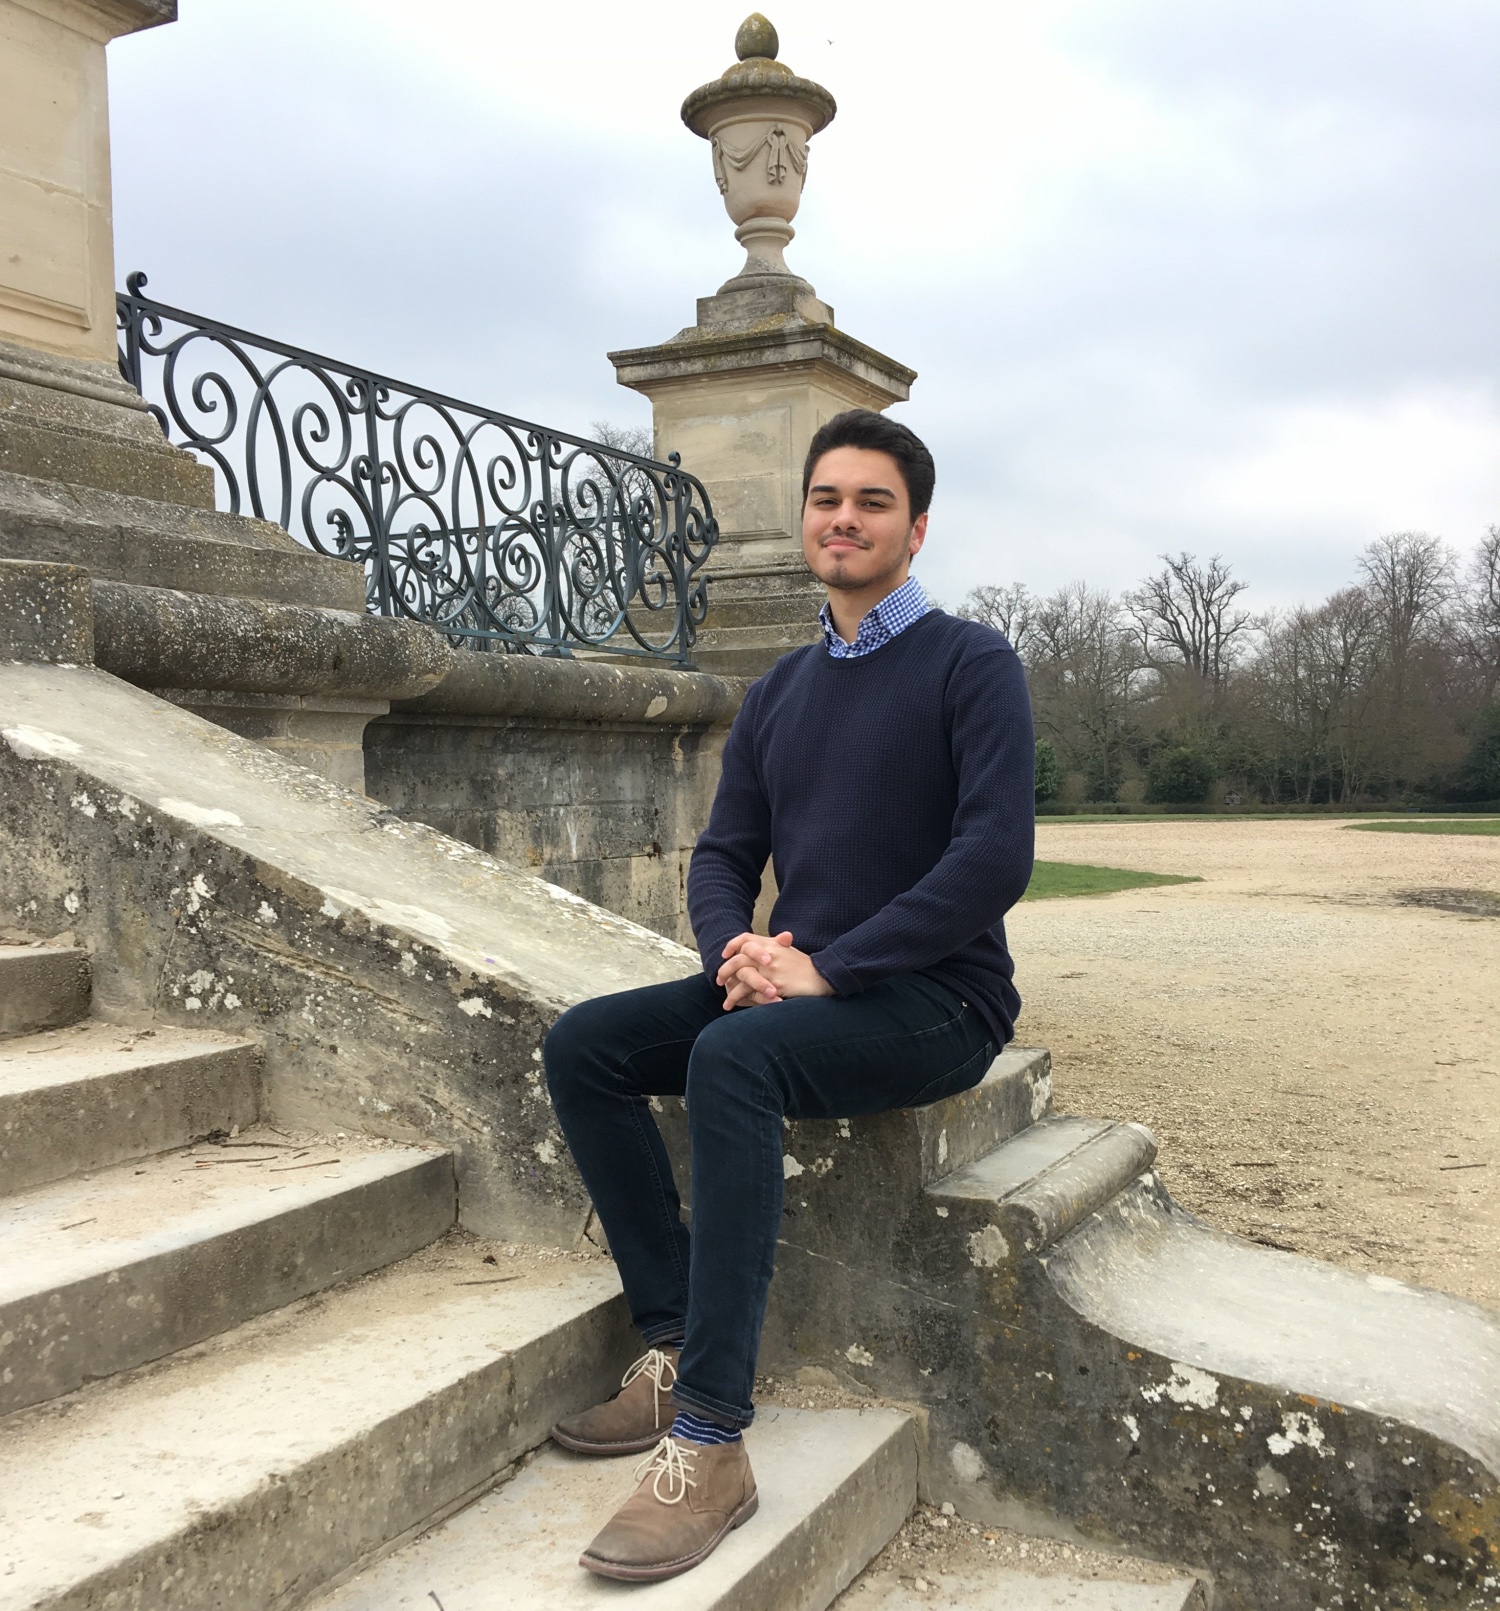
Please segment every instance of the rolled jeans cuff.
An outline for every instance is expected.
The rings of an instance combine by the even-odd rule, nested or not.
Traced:
[[[664,1344],[671,1346],[680,1346],[685,1337],[686,1324],[685,1319],[672,1322],[666,1322],[641,1331],[643,1339],[649,1347],[658,1347]]]
[[[753,1405],[748,1411],[742,1411],[716,1400],[685,1390],[679,1377],[671,1389],[671,1399],[678,1407],[725,1425],[733,1429],[741,1429],[750,1425],[755,1417]]]

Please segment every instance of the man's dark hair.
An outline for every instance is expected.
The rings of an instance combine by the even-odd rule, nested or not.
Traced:
[[[913,521],[929,509],[935,483],[935,465],[929,450],[910,428],[877,412],[866,409],[851,409],[835,416],[819,428],[812,438],[804,465],[803,496],[805,503],[817,461],[829,451],[845,446],[883,452],[895,460],[906,487]]]

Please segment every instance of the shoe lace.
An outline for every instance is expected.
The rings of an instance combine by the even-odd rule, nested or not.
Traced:
[[[653,1419],[659,1424],[661,1399],[670,1389],[677,1376],[677,1371],[673,1362],[662,1349],[652,1348],[629,1368],[622,1379],[621,1390],[627,1388],[641,1375],[649,1376],[653,1384]]]
[[[687,1489],[697,1486],[692,1474],[694,1454],[680,1442],[667,1435],[636,1468],[635,1476],[638,1481],[653,1476],[653,1492],[659,1502],[670,1505],[680,1502],[686,1495]],[[662,1485],[664,1478],[667,1484],[667,1492],[663,1494]]]

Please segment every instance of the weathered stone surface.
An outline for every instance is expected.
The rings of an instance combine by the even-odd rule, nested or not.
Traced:
[[[659,727],[728,725],[741,704],[746,687],[742,682],[647,665],[620,666],[534,656],[466,652],[455,657],[442,681],[427,694],[392,699],[399,712],[490,717],[518,716],[562,722],[648,723]]]
[[[141,687],[291,694],[332,694],[381,699],[413,697],[437,685],[452,667],[456,653],[438,633],[416,622],[332,610],[308,609],[260,600],[220,597],[97,580],[93,586],[95,617],[95,662],[102,668]]]
[[[799,623],[778,623],[707,628],[700,635],[698,657],[701,664],[721,675],[736,674],[747,677],[759,675],[784,654],[794,648],[818,642],[822,634],[815,618],[807,618]]]
[[[982,1080],[967,1092],[924,1107],[843,1120],[793,1121],[784,1140],[788,1235],[796,1240],[803,1214],[812,1214],[823,1240],[839,1242],[846,1263],[878,1262],[888,1250],[891,1224],[884,1210],[872,1212],[872,1205],[899,1205],[919,1200],[925,1187],[946,1180],[1030,1127],[1050,1110],[1052,1087],[1050,1056],[1045,1050],[1011,1046],[996,1058]],[[674,1161],[684,1202],[689,1203],[691,1157],[683,1103],[664,1101],[658,1120]],[[785,1314],[786,1323],[795,1333],[797,1296]],[[778,1288],[773,1288],[773,1307],[781,1305]]]
[[[334,784],[358,793],[365,792],[365,735],[369,722],[388,713],[389,701],[326,695],[276,694],[222,690],[160,688],[154,691],[161,697],[267,747],[292,762],[311,769]]]
[[[756,12],[749,15],[740,26],[735,37],[735,50],[737,59],[743,61],[753,56],[774,60],[779,53],[779,38],[773,24],[762,13]]]
[[[1207,1601],[1199,1581],[1189,1578],[1158,1584],[1079,1576],[1040,1576],[1018,1570],[994,1568],[982,1562],[946,1571],[923,1593],[892,1573],[864,1577],[838,1604],[837,1611],[917,1611],[938,1606],[946,1611],[1073,1611],[1205,1611]]]
[[[716,577],[711,606],[711,625],[699,639],[720,642],[725,631],[746,628],[762,629],[786,625],[808,632],[816,632],[816,616],[825,596],[810,573],[803,571],[802,580],[811,585],[795,590],[729,590],[723,573]]]
[[[311,552],[274,523],[204,508],[0,471],[0,558],[43,560],[81,565],[96,579],[362,613],[365,606],[364,574],[360,566]]]
[[[778,1375],[812,1364],[928,1412],[924,1494],[980,1519],[1133,1551],[1193,1568],[1214,1579],[1218,1604],[1245,1611],[1326,1606],[1332,1593],[1359,1607],[1496,1604],[1493,1557],[1500,1510],[1500,1326],[1493,1316],[1437,1294],[1372,1285],[1369,1278],[1256,1247],[1210,1231],[1172,1207],[1153,1179],[1130,1187],[1038,1255],[1024,1250],[1006,1208],[1010,1185],[987,1197],[969,1190],[982,1165],[909,1194],[890,1170],[853,1169],[860,1130],[848,1139],[828,1129],[819,1141],[789,1139],[788,1213],[761,1361]]]
[[[140,397],[122,377],[113,361],[38,351],[0,339],[0,471],[210,509],[214,501],[213,471],[188,453],[169,444]],[[111,292],[110,331],[113,327],[113,297]]]
[[[1009,1247],[1039,1254],[1108,1202],[1150,1168],[1158,1152],[1154,1137],[1139,1124],[1058,1116],[1041,1120],[1010,1141],[945,1179],[933,1191],[942,1198],[980,1201],[996,1204],[996,1225]]]
[[[16,1192],[84,1170],[91,1170],[184,1145],[213,1132],[247,1128],[259,1118],[262,1054],[254,1040],[155,1027],[146,1036],[95,1020],[73,1025],[66,1031],[27,1035],[0,1043],[0,1193]]]
[[[93,614],[88,574],[76,566],[0,560],[0,660],[35,661],[69,664],[92,664],[94,657]]]
[[[848,1122],[794,1123],[785,1136],[786,1211],[759,1366],[782,1379],[813,1366],[856,1389],[925,1408],[923,1495],[978,1519],[1151,1556],[1203,1572],[1233,1611],[1327,1606],[1332,1591],[1361,1608],[1496,1605],[1495,1537],[1500,1529],[1500,1321],[1470,1304],[1271,1251],[1210,1230],[1172,1206],[1153,1176],[1127,1183],[1128,1164],[1150,1161],[1144,1132],[1100,1120],[1047,1120],[1051,1088],[1044,1056],[1013,1053],[974,1093],[927,1109]],[[689,1178],[685,1115],[668,1101],[660,1118],[682,1183]]]
[[[10,869],[5,902],[36,930],[73,925],[94,953],[95,995],[107,1016],[257,1033],[265,1045],[269,1112],[317,1128],[356,1128],[455,1148],[467,1225],[500,1236],[574,1240],[588,1211],[540,1079],[540,1041],[559,1011],[585,997],[694,972],[697,957],[672,942],[291,766],[270,752],[97,671],[0,665],[0,860]]]
[[[247,737],[252,737],[343,787],[359,791],[365,787],[363,736],[368,721],[387,712],[389,698],[420,694],[440,682],[455,662],[455,652],[440,634],[414,621],[98,581],[93,584],[96,662],[105,669]]]
[[[768,1408],[745,1435],[761,1501],[756,1515],[692,1572],[644,1590],[653,1611],[822,1611],[901,1525],[915,1497],[917,1449],[909,1417],[873,1406],[867,1411],[811,1412]],[[445,1607],[490,1606],[530,1611],[617,1605],[624,1596],[618,1586],[587,1575],[576,1561],[581,1548],[633,1488],[633,1462],[587,1460],[549,1449],[486,1502],[463,1513],[314,1604],[310,1611],[393,1611],[437,1598]]]
[[[231,1153],[239,1168],[224,1164],[222,1153],[201,1170],[175,1152],[46,1185],[7,1199],[0,1278],[0,1415],[58,1396],[83,1384],[161,1357],[341,1280],[350,1280],[403,1257],[451,1230],[457,1211],[451,1157],[434,1149],[357,1147],[350,1156],[347,1141],[343,1158],[326,1168],[273,1173]]]
[[[6,1607],[126,1611],[257,1611],[299,1604],[351,1566],[442,1518],[544,1438],[551,1421],[611,1392],[636,1347],[612,1271],[566,1264],[541,1267],[508,1284],[464,1285],[453,1269],[424,1255],[260,1327],[247,1328],[208,1349],[74,1400],[65,1417],[44,1405],[7,1420],[0,1459],[0,1594]]]
[[[0,1039],[22,1036],[75,1023],[89,1011],[91,977],[88,952],[71,943],[0,944]],[[16,906],[15,893],[6,890],[6,896]]]
[[[402,815],[431,825],[670,937],[691,945],[685,898],[686,864],[711,807],[723,741],[745,685],[702,674],[486,654],[463,654],[438,689],[370,725],[365,734],[365,775],[368,792]]]
[[[0,475],[0,549],[82,555],[118,575],[196,579],[217,590],[243,585],[256,596],[238,597],[94,577],[56,565],[0,561],[0,652],[9,643],[16,658],[87,659],[269,747],[347,788],[364,789],[364,726],[389,708],[389,698],[421,694],[441,681],[457,657],[442,635],[416,622],[367,616],[363,608],[362,574],[356,566],[310,554],[268,524]],[[304,582],[316,597],[351,603],[351,610],[279,603],[275,594],[293,592]],[[70,588],[68,609],[59,609],[60,590]]]
[[[1214,1577],[1223,1605],[1311,1611],[1334,1593],[1371,1607],[1488,1603],[1497,1507],[1495,1319],[1432,1294],[1395,1295],[1358,1277],[1221,1239],[1174,1211],[1151,1180],[1132,1185],[1070,1230],[1078,1193],[1038,1254],[1007,1233],[1007,1204],[1031,1182],[997,1164],[990,1191],[957,1189],[1007,1130],[1019,1136],[1047,1111],[1044,1067],[1024,1060],[1006,1081],[919,1114],[794,1126],[786,1137],[787,1210],[761,1363],[781,1376],[807,1365],[925,1410],[924,1491],[985,1519],[1039,1527],[1180,1562]],[[577,1237],[584,1207],[540,1087],[537,1043],[554,1014],[575,999],[693,970],[690,953],[282,765],[275,758],[91,670],[0,666],[0,844],[38,928],[70,916],[95,950],[100,997],[109,1011],[185,1018],[188,991],[215,1023],[250,1013],[266,1037],[272,1108],[456,1142],[467,1221],[502,1233]],[[1324,1350],[1320,1360],[1287,1345],[1281,1305]],[[663,1122],[681,1151],[680,1105],[664,1102]],[[1119,1182],[1114,1163],[1095,1176],[1101,1194]]]

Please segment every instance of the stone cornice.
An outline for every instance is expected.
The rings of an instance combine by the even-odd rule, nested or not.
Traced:
[[[619,383],[644,392],[655,385],[741,371],[771,368],[804,368],[811,365],[826,365],[853,377],[876,392],[888,394],[887,401],[906,399],[917,372],[830,325],[811,325],[796,321],[779,319],[746,331],[704,334],[692,328],[671,341],[650,347],[609,352]]]

